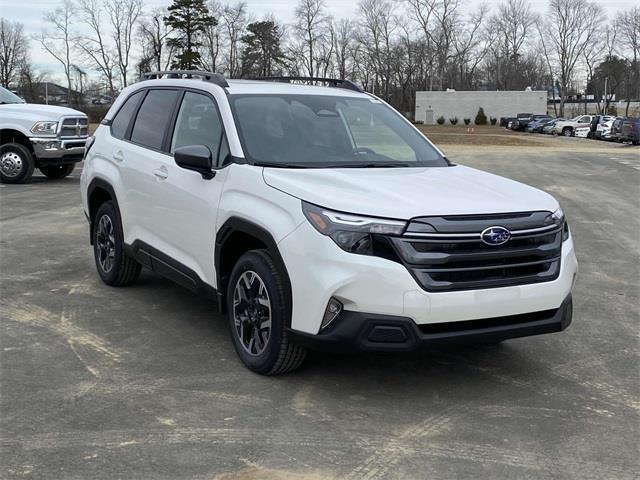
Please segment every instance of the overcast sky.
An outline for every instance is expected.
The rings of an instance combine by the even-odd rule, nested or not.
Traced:
[[[39,33],[47,25],[43,20],[44,14],[59,5],[61,0],[0,0],[0,16],[6,19],[22,22],[28,35]],[[244,0],[252,17],[259,18],[272,13],[278,21],[287,23],[291,21],[293,16],[293,11],[298,0]],[[40,68],[49,72],[53,78],[60,79],[61,75],[61,67],[49,56],[44,53],[38,43],[31,41],[31,59]],[[328,12],[336,18],[347,17],[354,17],[357,9],[358,0],[325,0]],[[603,0],[599,2],[611,17],[619,10],[632,7],[637,4],[636,0]],[[157,6],[168,6],[172,0],[144,0],[146,12]],[[497,0],[463,0],[467,8],[474,8],[483,2],[492,5],[499,4]],[[531,0],[532,9],[543,12],[547,6],[547,1],[541,0]],[[228,3],[235,3],[236,0],[232,0]]]

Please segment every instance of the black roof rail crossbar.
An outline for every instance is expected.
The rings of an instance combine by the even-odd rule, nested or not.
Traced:
[[[290,76],[272,76],[268,77],[259,77],[253,78],[253,80],[268,81],[288,83],[295,81],[302,82],[322,82],[328,84],[330,87],[347,89],[363,93],[363,90],[354,83],[348,80],[342,79],[337,79],[318,77]]]
[[[229,86],[225,78],[220,74],[211,72],[194,70],[171,70],[167,71],[156,71],[144,73],[143,80],[160,79],[164,77],[171,79],[177,79],[186,78],[188,79],[196,77],[215,84],[223,88],[228,88]]]

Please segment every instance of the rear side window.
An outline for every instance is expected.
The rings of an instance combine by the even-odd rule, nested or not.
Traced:
[[[174,106],[179,92],[175,90],[150,90],[144,100],[136,118],[131,137],[131,141],[140,145],[160,150],[162,147],[165,132],[170,121]]]
[[[143,91],[139,91],[128,98],[117,113],[112,122],[111,127],[111,133],[113,137],[120,139],[124,138],[132,117],[135,112],[137,106],[144,93]]]

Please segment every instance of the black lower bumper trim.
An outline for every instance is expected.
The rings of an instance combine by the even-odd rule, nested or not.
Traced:
[[[571,294],[569,295],[558,309],[487,319],[417,325],[411,318],[345,311],[329,330],[317,335],[309,334],[289,329],[290,336],[298,343],[313,349],[329,351],[352,351],[393,352],[412,351],[423,348],[472,343],[493,343],[508,339],[563,331],[571,324],[573,311]]]

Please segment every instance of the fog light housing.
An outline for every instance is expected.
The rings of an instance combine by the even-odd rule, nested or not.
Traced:
[[[322,321],[320,329],[321,331],[326,329],[333,324],[333,323],[338,317],[343,310],[343,306],[341,302],[336,299],[332,297],[329,301],[325,310]]]

